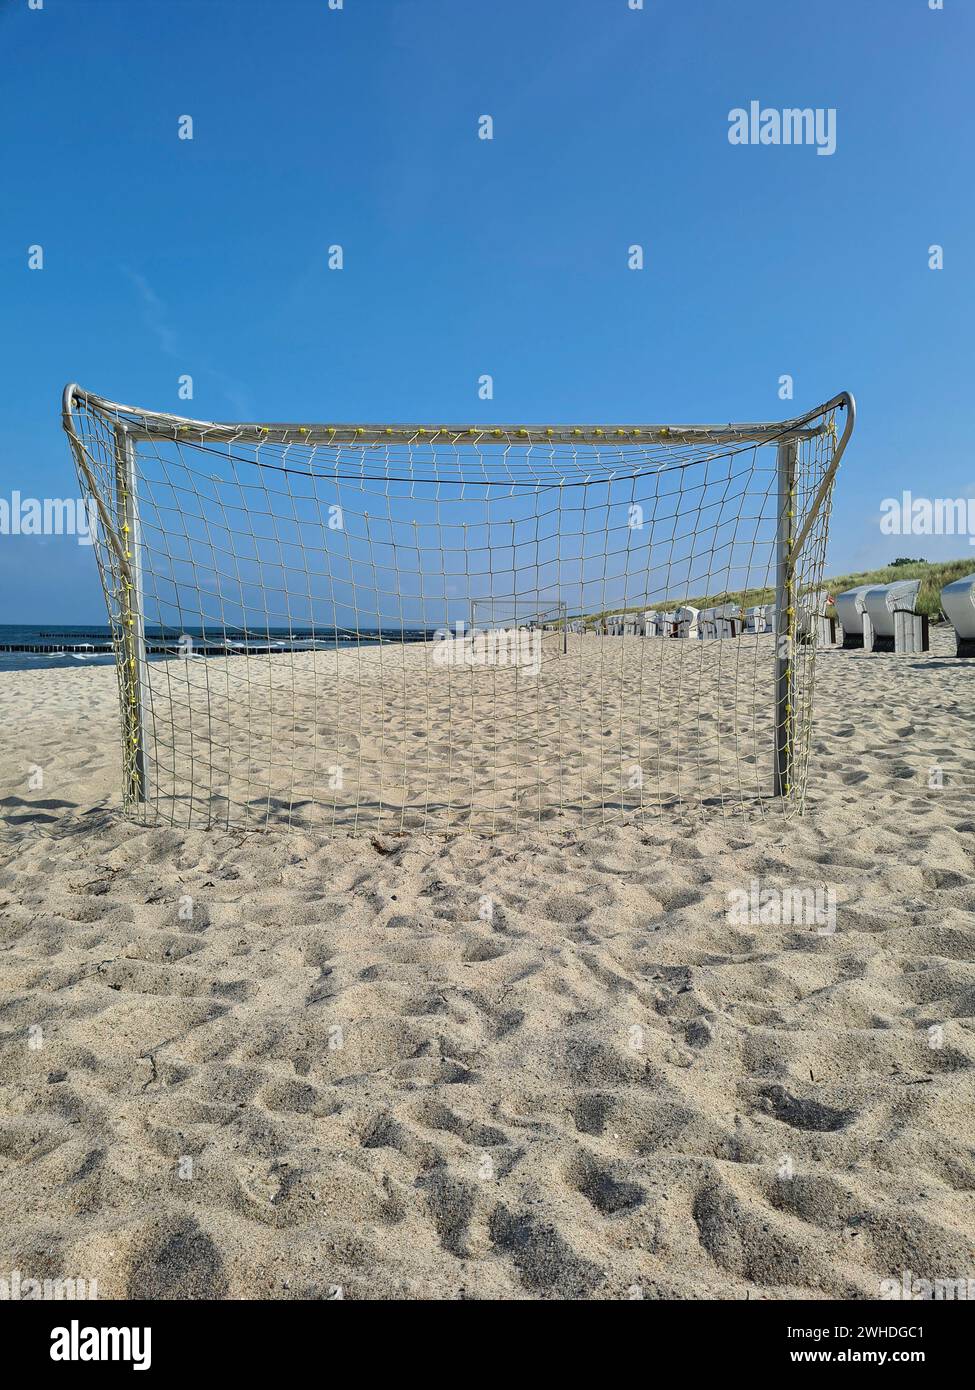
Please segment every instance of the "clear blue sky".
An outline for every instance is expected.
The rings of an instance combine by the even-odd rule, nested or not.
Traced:
[[[967,541],[884,538],[876,525],[881,499],[904,488],[939,497],[973,493],[973,167],[975,16],[968,0],[932,12],[924,0],[646,0],[642,13],[621,0],[347,0],[340,12],[319,0],[146,0],[0,0],[3,198],[0,202],[2,495],[74,496],[78,488],[59,420],[60,389],[69,378],[114,399],[211,418],[630,422],[782,418],[849,388],[858,395],[860,426],[840,477],[829,555],[833,572],[887,561],[896,554],[966,555]],[[0,539],[0,621],[105,621],[92,552],[70,539]],[[756,100],[769,107],[836,107],[838,151],[729,145],[728,111]],[[646,246],[646,270],[627,270],[629,244]],[[179,405],[179,374],[194,375],[195,401]],[[342,243],[346,269],[328,272],[327,246]],[[27,246],[44,245],[45,270],[27,270]],[[494,374],[494,401],[477,399],[479,374]],[[795,377],[795,404],[778,400],[781,374]],[[480,114],[494,116],[494,141],[475,138]],[[930,244],[945,246],[945,270],[928,270]],[[193,115],[194,141],[176,139],[180,115]]]

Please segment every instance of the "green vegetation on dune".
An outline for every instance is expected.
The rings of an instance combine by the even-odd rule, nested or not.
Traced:
[[[940,562],[928,562],[921,560],[906,560],[873,570],[825,577],[819,587],[834,596],[846,590],[866,584],[880,585],[904,579],[922,579],[916,610],[936,620],[940,614],[940,594],[943,587],[948,583],[975,572],[975,553],[966,558]],[[651,610],[664,611],[687,605],[702,609],[731,602],[743,608],[774,603],[774,588],[754,588],[742,591],[683,596],[607,609],[600,613],[587,615],[587,621],[594,621],[610,614]]]
[[[940,614],[940,594],[945,585],[975,572],[975,550],[968,558],[941,562],[912,561],[870,571],[840,576],[823,581],[831,595],[865,584],[883,584],[906,579],[922,579],[915,611],[936,619]]]

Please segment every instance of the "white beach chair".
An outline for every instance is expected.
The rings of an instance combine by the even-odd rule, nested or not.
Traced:
[[[814,593],[800,595],[796,602],[797,637],[799,641],[809,642],[815,638],[815,620],[824,607],[825,593]]]
[[[861,585],[837,595],[834,600],[843,634],[842,644],[845,649],[862,648],[864,644],[864,632],[863,621],[865,610],[865,596],[872,586],[868,585]]]
[[[773,632],[775,628],[776,612],[773,604],[752,606],[745,611],[745,632],[750,635],[756,635]]]
[[[914,612],[921,580],[904,580],[869,588],[864,596],[864,650],[879,652],[918,652],[928,650],[928,623],[925,617]]]
[[[826,614],[827,594],[825,590],[821,590],[802,595],[798,600],[797,611],[797,640],[806,644],[813,643],[819,647],[833,645],[836,640],[836,620]]]
[[[698,621],[699,636],[703,639],[718,639],[739,636],[742,628],[741,611],[737,604],[729,603],[700,610]]]
[[[956,637],[956,655],[960,657],[975,657],[975,573],[952,582],[942,588],[940,601],[943,613],[953,625]]]
[[[743,629],[743,617],[740,605],[733,603],[728,603],[719,607],[716,612],[716,618],[718,637],[733,638],[740,636]]]
[[[699,610],[692,606],[686,605],[676,609],[675,619],[678,637],[693,640],[697,640],[699,636]]]

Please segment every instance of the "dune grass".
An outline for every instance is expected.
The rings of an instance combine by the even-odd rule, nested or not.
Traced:
[[[921,585],[915,610],[936,620],[940,614],[940,596],[942,587],[975,571],[975,549],[970,556],[956,560],[937,562],[917,561],[864,572],[844,575],[828,579],[824,583],[832,595],[863,584],[883,584],[905,579],[921,579]]]
[[[961,559],[937,562],[915,561],[864,571],[825,577],[820,587],[833,595],[864,584],[884,584],[904,579],[921,579],[916,611],[936,620],[940,615],[940,594],[944,585],[975,571],[975,550],[972,555]],[[773,588],[754,588],[741,591],[684,596],[606,609],[602,613],[586,615],[587,624],[614,613],[671,610],[684,605],[703,608],[732,602],[743,608],[774,603],[775,594]]]

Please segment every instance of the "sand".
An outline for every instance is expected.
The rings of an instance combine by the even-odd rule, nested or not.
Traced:
[[[522,629],[518,636],[480,634],[476,640],[364,646],[360,649],[152,663],[146,668],[144,695],[149,797],[144,818],[173,824],[236,827],[296,826],[321,832],[375,830],[399,831],[516,830],[561,818],[565,828],[665,807],[669,815],[691,816],[702,807],[759,811],[772,794],[773,636],[702,642],[568,635]],[[809,651],[802,648],[795,666],[798,709],[808,683]]]
[[[690,1298],[879,1297],[888,1278],[975,1278],[975,664],[948,659],[950,633],[935,628],[933,652],[913,657],[820,652],[806,817],[717,816],[692,827],[670,815],[597,825],[559,814],[499,835],[376,832],[327,840],[318,828],[281,826],[272,833],[136,825],[119,816],[116,690],[111,668],[0,674],[0,1278],[87,1278],[102,1296],[274,1298]],[[752,887],[820,892],[821,919],[784,920],[773,899],[764,920],[735,920],[728,906]]]

